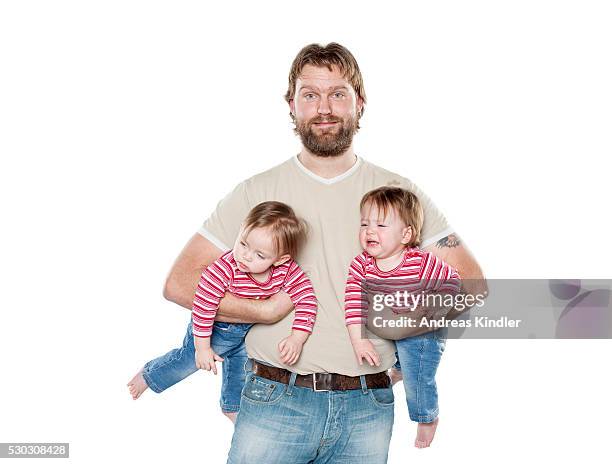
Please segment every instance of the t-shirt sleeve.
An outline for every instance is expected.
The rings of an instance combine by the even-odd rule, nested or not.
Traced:
[[[404,179],[405,185],[402,186],[415,194],[419,200],[422,206],[424,214],[424,222],[421,234],[421,241],[420,248],[424,248],[453,233],[453,228],[449,225],[447,220],[427,194],[415,184],[407,179]]]
[[[205,221],[198,231],[203,236],[220,249],[225,251],[231,248],[238,234],[241,225],[251,208],[248,196],[247,195],[246,182],[242,182],[237,187],[218,203],[217,207],[213,212]]]

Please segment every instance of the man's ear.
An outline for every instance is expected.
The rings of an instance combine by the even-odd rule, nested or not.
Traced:
[[[361,97],[357,97],[357,102],[356,106],[357,110],[357,115],[360,116],[361,116],[363,111],[364,105],[363,99]]]
[[[292,258],[291,257],[291,256],[287,254],[281,256],[272,264],[275,266],[279,266],[285,263]]]
[[[295,106],[294,101],[292,98],[290,101],[289,99],[290,112],[295,118]]]
[[[412,232],[412,227],[410,226],[406,226],[402,231],[402,238],[401,243],[403,244],[407,244],[411,241],[413,233]]]

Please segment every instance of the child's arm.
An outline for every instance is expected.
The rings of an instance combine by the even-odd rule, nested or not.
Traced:
[[[282,290],[289,296],[295,308],[295,315],[292,327],[292,331],[291,335],[282,340],[278,346],[282,362],[288,365],[292,365],[296,363],[301,354],[302,348],[312,331],[316,319],[317,309],[317,302],[312,284],[301,268],[294,261],[290,265]]]
[[[431,291],[441,293],[456,294],[461,291],[461,279],[458,272],[447,263],[429,252],[424,252],[419,276],[424,285],[423,291]]]
[[[348,326],[354,324],[366,324],[367,320],[367,314],[368,302],[366,294],[364,292],[363,284],[366,277],[365,270],[365,259],[363,254],[354,258],[349,268],[345,291],[344,310],[345,308],[345,324]]]
[[[365,260],[363,254],[355,257],[349,268],[349,272],[345,289],[345,320],[352,346],[359,364],[362,365],[364,359],[372,366],[380,366],[380,358],[373,345],[369,339],[363,337],[364,326],[367,320],[367,308],[368,302],[363,290],[363,282],[366,276],[365,271]]]
[[[419,277],[423,285],[422,291],[427,294],[455,295],[461,292],[462,283],[458,272],[443,260],[428,252],[424,252],[422,256],[422,260]],[[436,305],[425,305],[422,309],[427,317],[431,319],[437,319],[447,314],[452,308],[452,306],[441,305],[436,301]]]
[[[210,339],[217,310],[221,299],[225,294],[231,279],[231,266],[221,257],[204,270],[202,274],[194,296],[192,315],[194,343],[196,349],[195,358],[196,368],[210,370],[216,375],[217,371],[215,361],[224,361],[211,349]]]
[[[302,331],[308,334],[312,333],[317,313],[317,301],[311,281],[296,262],[292,262],[286,275],[282,290],[285,291],[292,301],[295,309],[295,314],[292,328],[293,332]]]
[[[194,336],[205,337],[210,337],[212,333],[212,329],[220,301],[225,294],[231,279],[231,267],[224,259],[224,255],[205,269],[202,273],[194,296],[192,308],[192,314],[193,330]]]

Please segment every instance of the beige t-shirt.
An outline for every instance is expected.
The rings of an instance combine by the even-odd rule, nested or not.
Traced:
[[[387,185],[403,187],[415,193],[421,202],[424,210],[424,222],[421,247],[425,247],[452,233],[445,219],[428,197],[409,180],[358,158],[353,167],[341,175],[331,179],[321,178],[305,168],[296,156],[269,170],[254,176],[241,183],[217,205],[216,209],[199,230],[202,235],[224,251],[232,247],[242,222],[252,207],[262,202],[274,200],[286,203],[292,207],[297,215],[307,221],[310,229],[308,239],[296,260],[312,281],[319,305],[317,317],[313,332],[304,346],[300,360],[289,369],[302,375],[317,372],[330,372],[354,376],[387,370],[395,361],[393,342],[369,335],[381,358],[381,367],[359,366],[354,355],[345,324],[343,308],[345,285],[351,260],[362,251],[359,244],[360,217],[359,204],[363,195],[370,190]],[[273,325],[259,324],[252,327],[246,338],[247,351],[250,357],[278,367],[288,367],[280,362],[277,344],[290,333],[293,314],[291,313],[281,321]]]

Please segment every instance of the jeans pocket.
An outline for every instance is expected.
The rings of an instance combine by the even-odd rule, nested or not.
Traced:
[[[391,387],[388,388],[384,388],[374,389],[369,390],[369,395],[375,405],[382,407],[394,407],[394,395],[393,391]]]
[[[270,404],[279,400],[282,396],[286,389],[287,386],[252,375],[249,375],[246,380],[242,393],[243,398],[248,401],[256,403]]]

